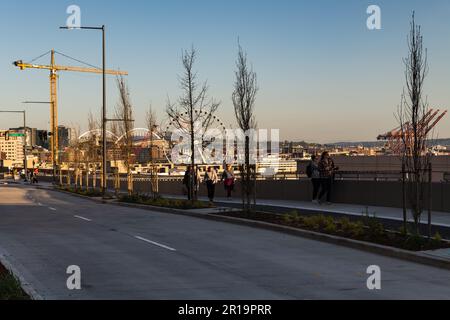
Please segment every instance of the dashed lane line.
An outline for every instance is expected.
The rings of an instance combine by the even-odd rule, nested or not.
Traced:
[[[135,238],[144,242],[160,247],[166,249],[170,251],[176,251],[176,249],[170,247],[150,240],[139,236],[135,236]]]

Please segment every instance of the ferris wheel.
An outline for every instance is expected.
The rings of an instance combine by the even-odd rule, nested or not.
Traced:
[[[225,137],[226,127],[223,121],[217,116],[208,112],[195,109],[194,112],[195,121],[193,129],[195,140],[194,142],[196,151],[200,157],[203,164],[210,163],[211,156],[208,151],[213,147],[213,152],[222,152],[222,150],[214,150],[213,146],[219,137]],[[176,159],[172,159],[173,155],[173,149],[177,147],[177,145],[184,144],[185,148],[177,148],[178,153],[177,156],[185,162],[189,162],[191,152],[190,147],[190,142],[183,141],[191,136],[191,126],[189,114],[188,112],[181,112],[175,117],[171,117],[165,127],[164,137],[169,143],[170,148],[167,151],[171,152],[165,156],[173,163]]]

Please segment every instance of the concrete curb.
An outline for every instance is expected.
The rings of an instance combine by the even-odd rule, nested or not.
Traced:
[[[101,200],[56,189],[45,189],[64,193],[100,203],[108,204],[125,207],[141,209],[149,211],[188,216],[198,218],[230,223],[279,232],[310,239],[348,247],[364,251],[409,261],[439,268],[450,270],[450,260],[438,257],[434,257],[422,252],[414,252],[396,248],[336,236],[285,226],[259,221],[214,214],[206,214],[198,213],[186,210],[175,209],[146,205],[127,203],[122,202]]]
[[[51,188],[39,186],[36,186],[36,189],[40,190],[44,190],[57,192],[73,196],[87,200],[88,200],[99,203],[106,204],[111,204],[112,201],[108,200],[102,199],[86,196],[79,194],[55,188],[49,187]]]
[[[37,291],[25,278],[18,270],[10,260],[7,256],[9,255],[2,250],[0,252],[0,262],[5,268],[11,272],[13,276],[17,278],[20,282],[22,288],[25,293],[33,300],[44,300],[44,299]]]

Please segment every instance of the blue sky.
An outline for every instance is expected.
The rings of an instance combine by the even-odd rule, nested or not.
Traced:
[[[301,139],[320,142],[372,140],[379,134],[396,126],[394,115],[404,84],[402,59],[407,53],[406,39],[412,10],[416,11],[417,21],[421,24],[429,56],[430,72],[427,80],[426,93],[431,106],[447,109],[450,103],[450,19],[450,2],[446,0],[424,1],[411,0],[385,1],[375,0],[319,1],[283,0],[239,0],[93,1],[4,1],[0,2],[0,26],[2,41],[0,53],[0,75],[2,87],[0,108],[23,108],[20,102],[26,100],[49,100],[48,72],[35,70],[19,71],[10,64],[17,59],[28,61],[53,48],[94,65],[101,65],[100,32],[57,29],[67,20],[66,8],[73,3],[82,7],[82,25],[107,25],[107,68],[118,68],[130,72],[129,81],[138,126],[144,126],[145,113],[150,102],[163,119],[167,96],[175,100],[180,92],[176,76],[182,72],[180,61],[181,51],[193,44],[198,50],[197,70],[201,80],[208,80],[211,96],[223,102],[218,114],[227,125],[235,126],[231,97],[238,36],[258,75],[260,90],[257,101],[257,119],[260,128],[280,128],[282,139]],[[61,73],[59,83],[59,124],[85,126],[88,111],[98,114],[101,106],[101,78],[92,74]],[[369,31],[366,27],[366,10],[369,4],[380,5],[382,12],[382,31]],[[44,106],[28,106],[30,126],[48,128],[48,108]],[[111,112],[118,99],[113,77],[108,82],[108,107]],[[450,137],[450,115],[440,124],[436,133],[440,137]],[[13,115],[1,115],[0,128],[18,125],[19,119]],[[77,64],[59,56],[58,64]],[[48,57],[37,62],[48,64]]]

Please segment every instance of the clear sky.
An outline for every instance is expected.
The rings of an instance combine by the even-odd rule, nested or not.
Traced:
[[[319,142],[374,140],[378,134],[397,126],[394,116],[404,84],[402,59],[407,53],[406,39],[411,13],[415,10],[418,23],[422,24],[425,44],[428,49],[430,70],[425,91],[431,106],[446,109],[450,106],[450,0],[402,0],[390,1],[374,0],[318,1],[286,0],[173,0],[87,1],[83,0],[61,1],[0,1],[1,48],[0,52],[1,108],[23,108],[21,100],[49,100],[48,72],[37,70],[18,71],[10,62],[20,59],[28,61],[53,48],[64,53],[95,65],[101,65],[101,33],[94,31],[58,30],[67,20],[66,8],[73,3],[81,7],[83,25],[107,25],[107,67],[127,70],[138,127],[144,126],[145,112],[151,102],[161,118],[165,117],[165,106],[168,95],[175,101],[180,92],[177,77],[182,71],[180,62],[181,50],[194,44],[199,54],[197,68],[200,78],[209,82],[211,95],[222,102],[219,115],[226,124],[235,126],[231,97],[238,36],[258,75],[260,90],[257,100],[257,120],[260,128],[280,128],[282,139],[302,139]],[[89,110],[98,115],[101,107],[101,78],[94,74],[60,73],[59,88],[59,124],[85,126]],[[28,106],[30,126],[48,129],[48,106]],[[382,30],[368,31],[366,10],[369,4],[380,5],[382,12]],[[108,82],[108,108],[112,111],[118,97],[113,77]],[[16,115],[0,116],[0,129],[20,125],[20,119]],[[437,128],[436,134],[442,138],[450,137],[450,115]],[[58,64],[77,64],[65,58],[58,57]],[[37,62],[49,64],[48,57]]]

